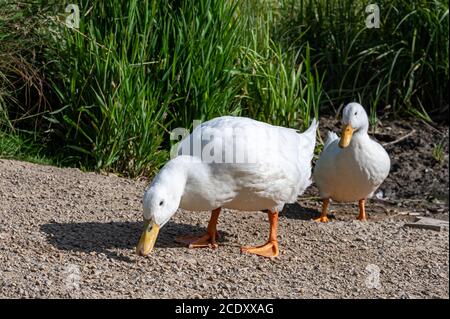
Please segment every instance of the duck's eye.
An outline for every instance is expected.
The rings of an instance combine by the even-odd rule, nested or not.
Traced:
[[[162,199],[159,204],[159,206],[161,206],[165,203],[164,202]]]
[[[356,117],[357,113],[357,112],[355,112],[354,114]]]

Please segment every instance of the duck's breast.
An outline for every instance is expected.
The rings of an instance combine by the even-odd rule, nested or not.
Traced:
[[[377,143],[371,140],[366,144],[352,143],[349,147],[341,149],[338,145],[338,141],[334,141],[324,152],[317,163],[314,173],[314,179],[319,189],[322,198],[331,198],[336,201],[345,202],[355,201],[370,197],[388,175],[390,166],[390,160],[385,150]]]

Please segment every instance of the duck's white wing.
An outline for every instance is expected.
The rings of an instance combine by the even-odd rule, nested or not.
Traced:
[[[381,144],[371,138],[365,149],[365,156],[360,159],[361,164],[367,167],[366,171],[368,175],[368,179],[370,183],[376,189],[385,180],[389,173],[391,164],[390,159],[388,154]],[[370,194],[369,198],[370,197],[374,194]]]
[[[292,202],[296,200],[298,194],[304,191],[309,184],[311,170],[310,165],[315,143],[315,130],[317,125],[315,121],[307,132],[300,134],[295,130],[274,126],[247,118],[226,116],[214,119],[204,123],[195,129],[189,138],[183,141],[178,152],[186,154],[186,149],[192,155],[200,157],[210,166],[211,174],[219,183],[223,183],[224,197],[233,197],[233,190],[255,194],[259,197],[272,199],[278,203]]]
[[[319,189],[320,195],[323,198],[329,198],[333,192],[335,188],[334,181],[339,180],[339,176],[337,176],[337,157],[340,151],[338,144],[338,139],[331,140],[329,135],[323,149],[321,154],[316,162],[313,174],[313,180],[317,185]]]
[[[286,132],[275,126],[253,120],[248,118],[238,117],[224,116],[205,122],[201,125],[195,128],[193,132],[179,144],[177,155],[188,155],[201,158],[203,162],[230,163],[250,163],[273,162],[284,146],[288,147],[293,144],[291,141],[293,136],[298,137],[294,130],[285,129],[290,135],[286,137]]]
[[[327,136],[327,138],[324,144],[324,146],[323,148],[325,149],[335,141],[339,139],[336,133],[332,132],[333,131],[328,131]]]

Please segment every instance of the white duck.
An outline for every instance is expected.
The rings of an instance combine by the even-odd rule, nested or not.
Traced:
[[[323,204],[321,216],[315,221],[328,222],[327,212],[330,199],[340,202],[346,202],[359,201],[359,220],[366,220],[365,203],[366,198],[370,198],[376,190],[388,175],[390,170],[390,160],[388,154],[380,144],[370,138],[368,134],[369,121],[364,109],[359,103],[351,103],[344,107],[342,121],[344,125],[340,141],[335,133],[329,132],[328,137],[314,171],[313,178],[319,189]]]
[[[308,130],[301,134],[297,130],[275,126],[247,118],[224,116],[206,122],[195,128],[193,132],[179,144],[177,156],[167,162],[145,192],[143,201],[144,229],[137,247],[138,255],[148,255],[153,247],[160,229],[176,212],[178,208],[194,211],[213,210],[206,234],[200,237],[188,236],[177,238],[177,241],[188,244],[190,248],[209,247],[214,248],[218,246],[216,241],[217,233],[216,226],[221,207],[249,211],[268,210],[270,233],[268,243],[258,247],[242,247],[241,251],[272,258],[279,254],[277,235],[278,213],[286,203],[296,202],[297,198],[311,183],[311,162],[315,146],[317,125],[314,119]]]

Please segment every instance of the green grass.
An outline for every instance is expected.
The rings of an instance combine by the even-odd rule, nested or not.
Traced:
[[[361,1],[314,0],[215,0],[183,1],[163,0],[99,1],[77,0],[81,15],[79,29],[70,29],[65,24],[65,0],[38,0],[28,3],[0,0],[0,128],[3,150],[0,156],[20,157],[29,152],[31,158],[42,155],[64,165],[73,165],[90,169],[119,172],[130,176],[151,175],[168,159],[170,147],[169,132],[176,127],[191,128],[194,119],[206,120],[220,115],[241,115],[278,125],[303,129],[319,114],[338,112],[344,103],[354,100],[361,102],[370,112],[370,122],[376,125],[379,114],[387,112],[397,116],[414,116],[430,122],[434,114],[448,112],[448,1],[414,0],[390,0],[381,2],[381,29],[367,29],[364,24],[366,3]]]
[[[432,153],[432,157],[440,164],[441,164],[444,162],[445,156],[445,146],[444,141],[441,141],[434,146]]]
[[[173,1],[100,1],[93,3],[81,0],[81,12],[92,12],[81,20],[79,31],[64,29],[61,44],[57,49],[63,63],[57,73],[62,77],[53,80],[63,106],[53,117],[65,133],[66,147],[77,154],[81,163],[93,163],[95,168],[125,172],[131,175],[150,174],[167,159],[168,131],[177,126],[189,127],[194,119],[206,119],[225,114],[239,114],[239,99],[235,99],[239,91],[239,85],[232,73],[239,49],[239,26],[233,16],[234,9],[225,2],[200,1],[195,3],[185,2],[179,7]]]
[[[241,19],[237,9],[239,2],[202,0],[194,2],[152,1],[115,1],[81,2],[81,11],[91,11],[81,21],[79,31],[65,29],[56,48],[63,63],[57,73],[61,78],[53,79],[63,107],[51,115],[65,133],[66,148],[78,154],[80,163],[94,163],[96,169],[125,172],[131,175],[150,174],[168,158],[168,131],[176,127],[190,128],[194,119],[205,120],[222,115],[246,115],[275,124],[299,127],[310,121],[310,114],[316,115],[321,92],[317,74],[307,59],[297,64],[292,54],[283,52],[281,47],[271,42],[270,34],[258,32],[249,28],[254,18]],[[260,47],[259,42],[269,45]]]
[[[13,129],[44,132],[49,129],[48,122],[42,115],[51,109],[51,88],[46,80],[47,64],[51,63],[52,57],[46,56],[45,46],[53,40],[48,30],[48,19],[47,14],[50,6],[41,5],[37,6],[32,3],[0,0],[0,130],[9,130]]]
[[[410,114],[429,121],[428,113],[448,112],[448,89],[449,33],[448,0],[390,0],[377,2],[380,8],[380,28],[367,29],[365,25],[365,8],[368,3],[363,1],[314,0],[280,0],[283,19],[279,34],[280,41],[290,48],[295,47],[301,50],[308,41],[312,49],[311,57],[312,63],[316,63],[320,72],[325,74],[324,88],[329,99],[327,103],[338,106],[351,100],[357,100],[373,112],[393,112],[397,115]]]
[[[55,158],[50,158],[46,156],[42,146],[33,141],[32,139],[26,138],[18,134],[7,134],[0,131],[0,158],[20,160],[26,161],[39,164],[52,165],[59,165]]]

